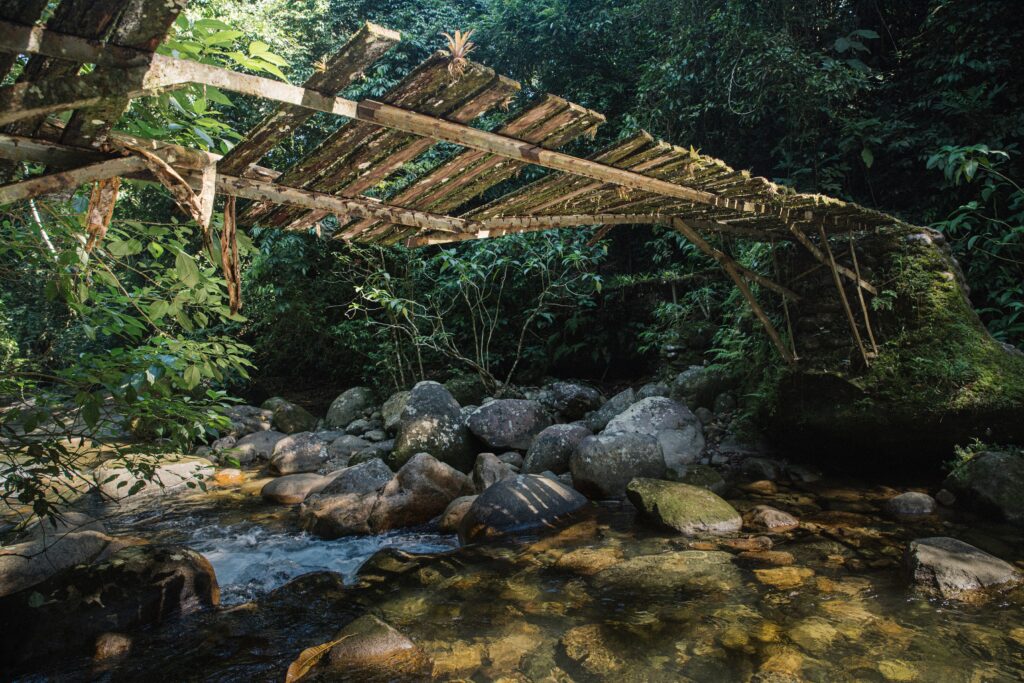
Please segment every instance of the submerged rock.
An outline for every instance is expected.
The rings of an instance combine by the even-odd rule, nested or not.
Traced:
[[[328,458],[327,446],[321,436],[312,432],[300,432],[280,439],[275,445],[273,454],[270,460],[269,469],[271,473],[279,475],[316,472]]]
[[[463,472],[468,472],[474,463],[477,450],[471,433],[463,424],[460,406],[445,387],[436,382],[425,381],[417,383],[410,393],[401,412],[394,447],[386,461],[393,468],[399,468],[417,453],[428,453],[437,459]]]
[[[945,486],[964,500],[985,511],[992,512],[1014,524],[1024,526],[1024,455],[1018,455],[1006,452],[989,451],[978,454],[955,469],[945,482]]]
[[[650,594],[660,591],[667,593],[680,589],[728,591],[742,584],[740,572],[732,563],[732,557],[728,552],[689,550],[637,556],[618,563],[597,573],[592,580],[596,588],[610,589],[620,592]]]
[[[529,448],[535,436],[551,424],[551,420],[540,402],[526,399],[498,399],[485,404],[472,413],[465,422],[468,427],[487,447],[502,450],[508,449],[525,450]]]
[[[569,471],[571,458],[581,441],[592,434],[586,427],[578,424],[556,424],[548,427],[539,433],[531,444],[522,467],[524,473],[538,473],[549,471],[559,474]]]
[[[1023,575],[1010,564],[971,545],[950,537],[934,537],[915,540],[908,545],[904,555],[904,564],[908,577],[913,584],[927,593],[934,594],[945,599],[969,599],[983,589],[1006,588],[1021,581]]]
[[[98,636],[110,632],[127,632],[145,625],[160,623],[173,615],[186,614],[219,603],[219,591],[213,569],[203,556],[185,547],[165,545],[139,545],[121,549],[99,564],[80,565],[28,590],[3,598],[0,602],[0,610],[7,625],[17,624],[17,628],[8,628],[0,642],[0,658],[5,664],[16,664],[43,657],[67,657],[93,654]]]
[[[459,537],[463,543],[498,537],[506,535],[555,527],[588,505],[587,499],[574,490],[558,481],[544,476],[524,474],[497,482],[478,496],[464,516],[459,526]]]
[[[353,387],[340,394],[331,404],[325,418],[325,425],[329,428],[344,428],[373,409],[373,393],[368,387]]]
[[[659,478],[665,475],[666,468],[660,445],[654,436],[630,433],[617,433],[586,437],[580,443],[570,462],[574,488],[594,497],[620,498],[625,495],[627,484],[633,479],[639,477]]]
[[[374,672],[390,676],[420,669],[426,661],[423,654],[411,640],[392,627],[375,616],[367,614],[350,623],[335,636],[336,643],[331,649],[328,656],[330,669],[337,671],[359,672],[364,675]]]
[[[644,517],[686,535],[726,534],[738,532],[742,525],[742,517],[731,505],[707,489],[688,485],[683,483],[644,478],[637,478],[630,482],[626,490],[629,499]]]

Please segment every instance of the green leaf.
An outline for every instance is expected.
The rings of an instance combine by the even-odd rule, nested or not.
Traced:
[[[866,167],[871,168],[874,158],[872,151],[868,147],[863,148],[861,153],[861,157]]]
[[[194,287],[198,285],[201,279],[200,272],[193,258],[184,252],[180,251],[176,254],[175,264],[175,268],[178,278],[185,284],[190,287]]]
[[[190,365],[185,371],[183,376],[185,381],[186,388],[191,389],[198,385],[201,379],[201,371],[196,365]]]
[[[128,240],[119,240],[111,242],[107,245],[107,251],[111,254],[118,257],[123,257],[137,254],[141,252],[143,248],[142,243],[138,240],[133,238]]]

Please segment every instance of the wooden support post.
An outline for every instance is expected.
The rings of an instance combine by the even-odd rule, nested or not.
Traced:
[[[731,258],[719,250],[713,247],[681,219],[673,219],[671,225],[702,251],[716,260],[734,282],[746,300],[780,354],[787,364],[794,365],[796,359],[783,342],[778,332],[751,292],[741,272],[741,267]]]
[[[870,361],[862,340],[859,330],[842,283],[837,266],[826,235],[823,225],[819,225],[819,230],[821,241],[829,262],[834,281],[854,339],[860,352],[866,367],[870,367]]]
[[[790,341],[790,345],[792,353],[795,359],[799,359],[799,355],[795,343],[795,335],[790,314],[787,297],[784,297],[782,302],[787,329]],[[770,247],[774,276],[781,279],[781,271],[778,264],[775,249],[775,242],[771,241]]]
[[[835,263],[830,264],[830,260],[806,235],[802,230],[792,223],[787,220],[786,222],[789,230],[804,247],[822,264],[836,269],[838,273],[847,278],[872,294],[877,296],[877,289],[871,284],[857,276],[857,274],[845,267]],[[824,227],[820,225],[822,233],[824,233]]]

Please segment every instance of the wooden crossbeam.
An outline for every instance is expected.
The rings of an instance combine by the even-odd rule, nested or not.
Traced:
[[[723,252],[713,247],[695,230],[689,226],[682,219],[672,219],[672,227],[681,233],[699,249],[716,260],[734,282],[761,323],[769,337],[784,360],[792,366],[795,362],[795,358],[782,340],[777,330],[757,301],[745,280],[742,266]]]
[[[0,190],[0,205],[4,205],[62,191],[71,188],[76,188],[84,184],[100,180],[134,174],[146,170],[146,165],[142,160],[134,157],[110,159],[75,169],[50,174],[2,186]]]
[[[814,244],[801,229],[792,223],[786,222],[790,232],[818,261],[827,267],[834,268],[839,274],[855,283],[861,288],[869,292],[873,295],[877,295],[877,289],[868,282],[859,277],[856,273],[838,263],[833,264],[832,260],[827,257],[825,253]],[[822,233],[824,236],[824,229]]]
[[[870,360],[859,331],[857,323],[849,303],[837,266],[834,256],[829,245],[826,233],[823,225],[819,225],[820,238],[829,263],[835,285],[853,337],[866,367],[870,367]]]

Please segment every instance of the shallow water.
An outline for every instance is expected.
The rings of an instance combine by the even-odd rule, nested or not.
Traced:
[[[822,483],[763,494],[736,492],[728,497],[740,511],[764,502],[801,517],[800,529],[769,536],[773,550],[791,554],[792,565],[773,565],[742,555],[738,549],[667,534],[637,523],[628,508],[600,507],[590,517],[556,533],[517,542],[422,555],[399,552],[452,547],[452,538],[423,531],[334,541],[318,540],[296,532],[295,510],[263,505],[252,498],[224,492],[118,520],[123,529],[160,540],[185,542],[210,557],[225,593],[225,606],[136,635],[129,658],[98,670],[89,662],[61,663],[57,670],[72,680],[144,680],[280,681],[287,666],[303,649],[332,639],[346,623],[366,612],[382,618],[414,641],[426,655],[411,671],[357,672],[317,668],[309,680],[371,680],[670,681],[932,681],[974,683],[1024,680],[1024,590],[1016,589],[980,605],[944,603],[915,594],[902,579],[899,556],[908,539],[939,535],[959,537],[1024,568],[1024,541],[1019,530],[950,515],[911,522],[891,520],[879,510],[890,489],[835,483]],[[323,568],[340,574],[314,572],[280,585],[297,574]],[[365,558],[384,545],[393,549],[377,554],[357,570]]]

